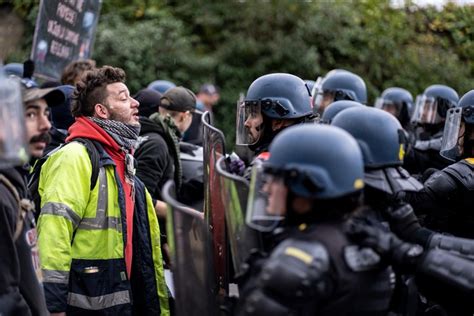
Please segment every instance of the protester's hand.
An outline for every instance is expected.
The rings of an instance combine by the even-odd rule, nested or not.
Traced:
[[[394,234],[379,227],[355,220],[349,223],[346,230],[349,237],[361,246],[372,248],[377,253],[387,262],[400,270],[408,272],[414,270],[423,252],[423,248],[418,245],[403,242]]]
[[[233,154],[227,156],[227,158],[229,162],[229,170],[230,172],[239,176],[241,176],[244,174],[245,168],[246,167],[244,161],[242,161],[235,153],[231,153]]]

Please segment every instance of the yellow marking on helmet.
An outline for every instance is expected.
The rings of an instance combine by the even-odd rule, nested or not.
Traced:
[[[309,264],[313,261],[313,257],[309,254],[300,249],[292,247],[289,247],[285,249],[285,254],[292,257],[299,259],[299,260],[305,262],[303,263]]]
[[[405,154],[404,145],[402,144],[400,144],[399,155],[399,160],[402,161],[403,161]]]
[[[474,166],[474,158],[467,158],[465,159],[469,164],[473,164]]]
[[[301,232],[302,231],[306,230],[307,226],[307,224],[305,223],[303,223],[299,225],[298,228]]]
[[[354,183],[354,188],[357,189],[362,189],[364,186],[364,181],[361,179],[356,179]]]

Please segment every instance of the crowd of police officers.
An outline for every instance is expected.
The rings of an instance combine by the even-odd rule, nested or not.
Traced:
[[[346,70],[336,68],[314,82],[306,82],[294,75],[283,73],[268,74],[257,78],[237,105],[235,150],[240,156],[227,153],[223,133],[214,126],[209,113],[202,115],[205,197],[203,210],[195,210],[181,203],[175,196],[172,181],[165,185],[162,195],[168,205],[167,230],[174,284],[169,283],[174,303],[173,313],[180,315],[471,315],[474,311],[474,205],[474,89],[460,98],[455,90],[445,85],[431,85],[414,101],[409,91],[398,87],[386,88],[372,107],[367,104],[367,90],[363,78]]]

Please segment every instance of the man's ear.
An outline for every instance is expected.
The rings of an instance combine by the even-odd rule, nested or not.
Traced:
[[[109,115],[107,107],[99,103],[97,103],[94,107],[94,112],[95,116],[100,118],[103,119],[108,119]]]
[[[275,119],[273,120],[272,121],[272,130],[275,131],[280,129],[284,127],[285,125],[285,121],[280,119]]]

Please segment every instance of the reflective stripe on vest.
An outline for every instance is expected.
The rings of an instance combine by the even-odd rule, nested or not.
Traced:
[[[83,218],[80,223],[78,228],[86,230],[102,230],[111,228],[121,232],[121,219],[116,217],[110,217],[106,216],[107,212],[108,200],[108,186],[106,172],[104,167],[100,167],[98,179],[99,181],[97,209],[95,218]]]
[[[66,205],[62,203],[52,202],[47,202],[41,209],[41,214],[49,214],[63,217],[69,220],[72,224],[75,229],[79,224],[81,220],[79,216],[70,208]]]
[[[50,270],[42,269],[43,281],[44,282],[51,283],[68,284],[69,280],[69,271]]]
[[[125,290],[113,293],[100,296],[92,297],[70,292],[68,295],[68,305],[84,309],[91,310],[100,310],[112,307],[118,305],[126,304],[131,302],[129,294],[129,291]]]

